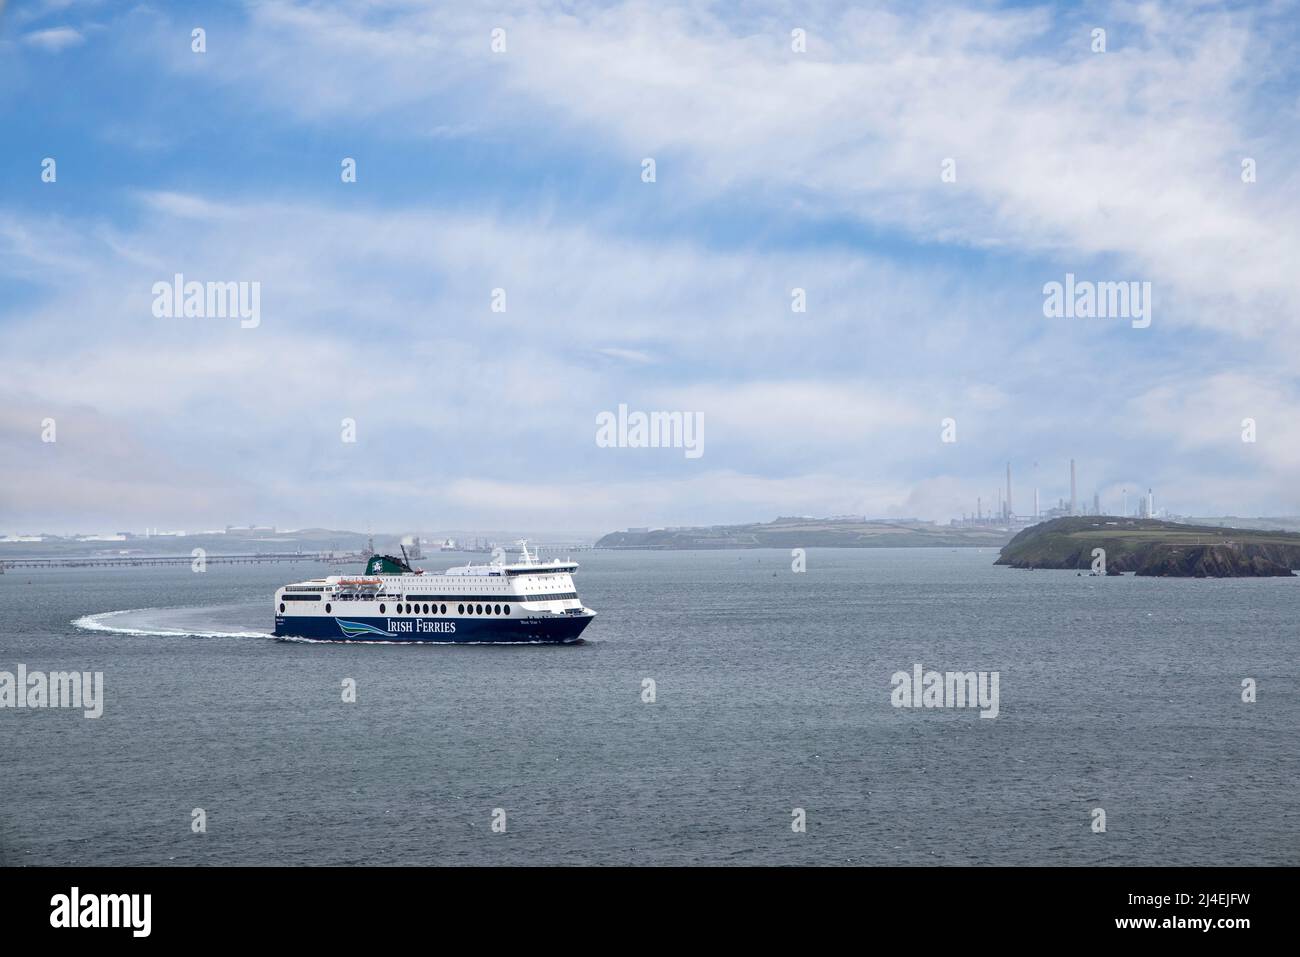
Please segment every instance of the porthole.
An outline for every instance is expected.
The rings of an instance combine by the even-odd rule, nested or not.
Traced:
[[[379,614],[386,614],[386,606],[383,602],[379,606]]]
[[[476,613],[481,614],[483,613],[483,609],[481,605],[476,605]]]
[[[446,614],[447,612],[447,606],[445,603],[441,605],[441,613]]]
[[[463,603],[458,606],[458,611],[460,614],[464,614],[465,608],[465,607]]]
[[[286,609],[285,603],[281,602],[279,606],[279,610],[282,615],[285,611]]]
[[[511,614],[510,613],[510,607],[508,604],[504,606],[504,613],[507,615]]]
[[[424,613],[427,614],[429,613],[429,606],[428,604],[424,604],[423,609]]]
[[[410,603],[405,603],[405,614],[412,614],[412,607]]]
[[[496,605],[495,608],[495,613],[497,614],[501,614],[501,610],[502,610],[500,605]]]
[[[327,614],[331,613],[331,605],[330,603],[326,603],[325,607],[325,611]]]

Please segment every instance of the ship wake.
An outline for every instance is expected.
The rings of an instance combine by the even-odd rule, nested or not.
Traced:
[[[271,633],[248,628],[237,620],[228,620],[227,609],[192,608],[156,608],[128,609],[87,615],[71,621],[72,626],[83,630],[135,636],[194,638],[274,638]]]

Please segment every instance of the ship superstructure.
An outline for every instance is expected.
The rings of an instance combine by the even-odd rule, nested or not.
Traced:
[[[283,586],[275,592],[275,636],[342,641],[530,643],[573,643],[597,614],[582,605],[572,577],[579,564],[572,561],[538,561],[521,540],[518,561],[460,565],[434,575],[411,567],[406,556],[371,555],[362,576],[331,576]]]

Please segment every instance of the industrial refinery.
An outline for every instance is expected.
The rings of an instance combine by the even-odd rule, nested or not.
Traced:
[[[1080,500],[1076,462],[1072,457],[1069,461],[1069,497],[1059,496],[1054,503],[1043,506],[1039,487],[1035,486],[1032,492],[1032,508],[1017,512],[1014,506],[1012,464],[1006,463],[1005,486],[997,489],[987,500],[977,495],[974,511],[952,520],[950,525],[969,527],[1023,528],[1039,522],[1062,517],[1105,514],[1126,517],[1150,518],[1163,517],[1156,511],[1154,489],[1122,489],[1117,509],[1112,502],[1109,509],[1104,511],[1099,491],[1094,491],[1090,500]]]

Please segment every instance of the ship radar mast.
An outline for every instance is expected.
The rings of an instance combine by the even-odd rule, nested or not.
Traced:
[[[532,555],[528,552],[526,539],[520,539],[515,543],[520,546],[520,564],[530,565],[535,563]]]

